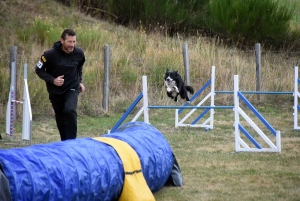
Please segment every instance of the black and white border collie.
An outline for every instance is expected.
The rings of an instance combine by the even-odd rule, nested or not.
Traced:
[[[174,99],[175,102],[178,102],[178,96],[179,94],[181,98],[187,100],[185,101],[190,102],[190,100],[188,96],[188,92],[192,93],[193,95],[194,91],[193,87],[184,84],[182,78],[178,72],[179,71],[172,71],[168,69],[167,69],[165,73],[164,80],[166,87],[167,92],[167,96],[173,99]]]

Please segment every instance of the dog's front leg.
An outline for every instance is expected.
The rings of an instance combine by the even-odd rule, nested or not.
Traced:
[[[168,92],[167,91],[167,96],[172,99],[174,99],[173,94]]]
[[[166,88],[168,97],[171,97],[169,98],[174,99],[172,92],[172,89],[168,87]]]
[[[178,87],[176,86],[172,87],[175,89],[176,93],[179,93]]]
[[[174,98],[174,101],[177,102],[178,102],[178,94],[176,94]]]

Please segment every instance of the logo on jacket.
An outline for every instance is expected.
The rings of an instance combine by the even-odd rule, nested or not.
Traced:
[[[41,58],[45,64],[46,61],[46,58],[43,56]]]
[[[39,68],[42,68],[43,64],[43,62],[41,61],[39,61],[36,66]]]

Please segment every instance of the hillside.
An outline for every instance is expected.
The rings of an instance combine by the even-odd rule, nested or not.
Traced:
[[[58,20],[62,22],[66,19],[65,24],[72,24],[74,25],[78,23],[78,21],[68,21],[72,19],[72,16],[76,17],[82,23],[95,21],[93,19],[87,17],[75,10],[66,7],[52,0],[12,0],[8,1],[0,1],[0,21],[1,25],[0,34],[6,37],[1,37],[0,41],[0,45],[1,49],[9,49],[9,45],[14,45],[19,47],[21,51],[33,44],[31,43],[37,41],[31,41],[30,40],[31,44],[27,44],[24,40],[29,32],[27,30],[33,22],[35,18],[40,17],[44,19],[49,19],[53,21]],[[1,51],[1,59],[7,57],[9,51]]]
[[[190,82],[197,91],[210,77],[211,66],[216,66],[217,71],[216,90],[232,90],[233,74],[240,74],[242,80],[240,88],[244,90],[255,91],[256,87],[254,82],[256,69],[254,49],[245,51],[226,46],[221,39],[197,36],[185,38],[179,34],[171,38],[164,35],[163,27],[159,27],[154,33],[146,34],[143,27],[133,30],[89,17],[75,9],[66,7],[52,0],[11,0],[9,1],[1,1],[0,16],[0,34],[5,37],[0,37],[0,73],[1,83],[0,87],[2,91],[0,98],[2,119],[4,117],[7,98],[9,91],[9,62],[10,46],[18,46],[19,85],[19,94],[22,94],[22,67],[27,62],[29,67],[29,88],[34,115],[52,113],[44,83],[35,74],[33,70],[42,52],[50,47],[58,39],[63,28],[70,27],[76,29],[78,36],[78,43],[85,51],[87,59],[84,70],[84,81],[87,87],[85,95],[80,97],[79,114],[96,115],[103,114],[102,105],[102,87],[104,67],[103,62],[103,46],[110,45],[111,55],[110,112],[115,113],[122,113],[141,91],[141,75],[148,75],[151,97],[149,97],[151,104],[176,104],[166,99],[162,77],[167,68],[177,70],[183,75],[184,69],[182,47],[185,42],[189,48]],[[293,67],[299,63],[299,52],[276,52],[264,51],[262,46],[262,91],[293,91]],[[263,97],[268,101],[285,102],[291,98],[288,96]],[[230,96],[225,96],[217,99],[220,104],[229,104],[232,100]]]
[[[1,27],[0,32],[1,36],[0,41],[0,76],[2,79],[0,87],[2,91],[0,98],[1,105],[0,109],[4,115],[7,99],[7,95],[9,91],[9,73],[10,51],[11,46],[16,46],[18,50],[18,93],[22,94],[23,65],[27,63],[29,67],[28,76],[30,80],[29,87],[33,109],[39,110],[43,108],[50,113],[52,112],[47,96],[44,83],[38,79],[33,70],[40,56],[46,49],[50,48],[55,41],[59,40],[60,35],[62,30],[67,27],[76,29],[78,33],[84,33],[78,36],[78,38],[88,38],[86,45],[82,44],[83,39],[78,41],[78,45],[84,47],[85,52],[90,64],[98,59],[102,47],[108,42],[112,45],[116,38],[121,38],[113,33],[115,30],[122,33],[131,34],[131,31],[122,27],[115,26],[103,21],[94,19],[80,12],[76,9],[67,7],[53,0],[12,0],[8,1],[0,1],[0,23]],[[92,38],[93,32],[89,33],[89,29],[96,29],[106,33],[109,38],[105,38],[90,46],[90,38]],[[48,37],[48,41],[44,41],[42,37]],[[41,106],[40,102],[43,102]]]

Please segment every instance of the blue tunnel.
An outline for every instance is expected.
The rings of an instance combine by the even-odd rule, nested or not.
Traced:
[[[10,194],[13,201],[35,201],[48,200],[55,201],[66,200],[70,201],[109,200],[118,200],[122,192],[125,177],[123,162],[114,147],[93,138],[77,138],[79,139],[45,144],[40,144],[21,148],[3,149],[0,150],[0,162],[3,172],[9,183]],[[151,125],[141,122],[131,122],[119,127],[115,132],[103,135],[98,138],[113,138],[127,143],[135,151],[138,156],[144,178],[151,192],[155,192],[161,189],[166,183],[171,175],[175,157],[168,142],[161,132]]]

